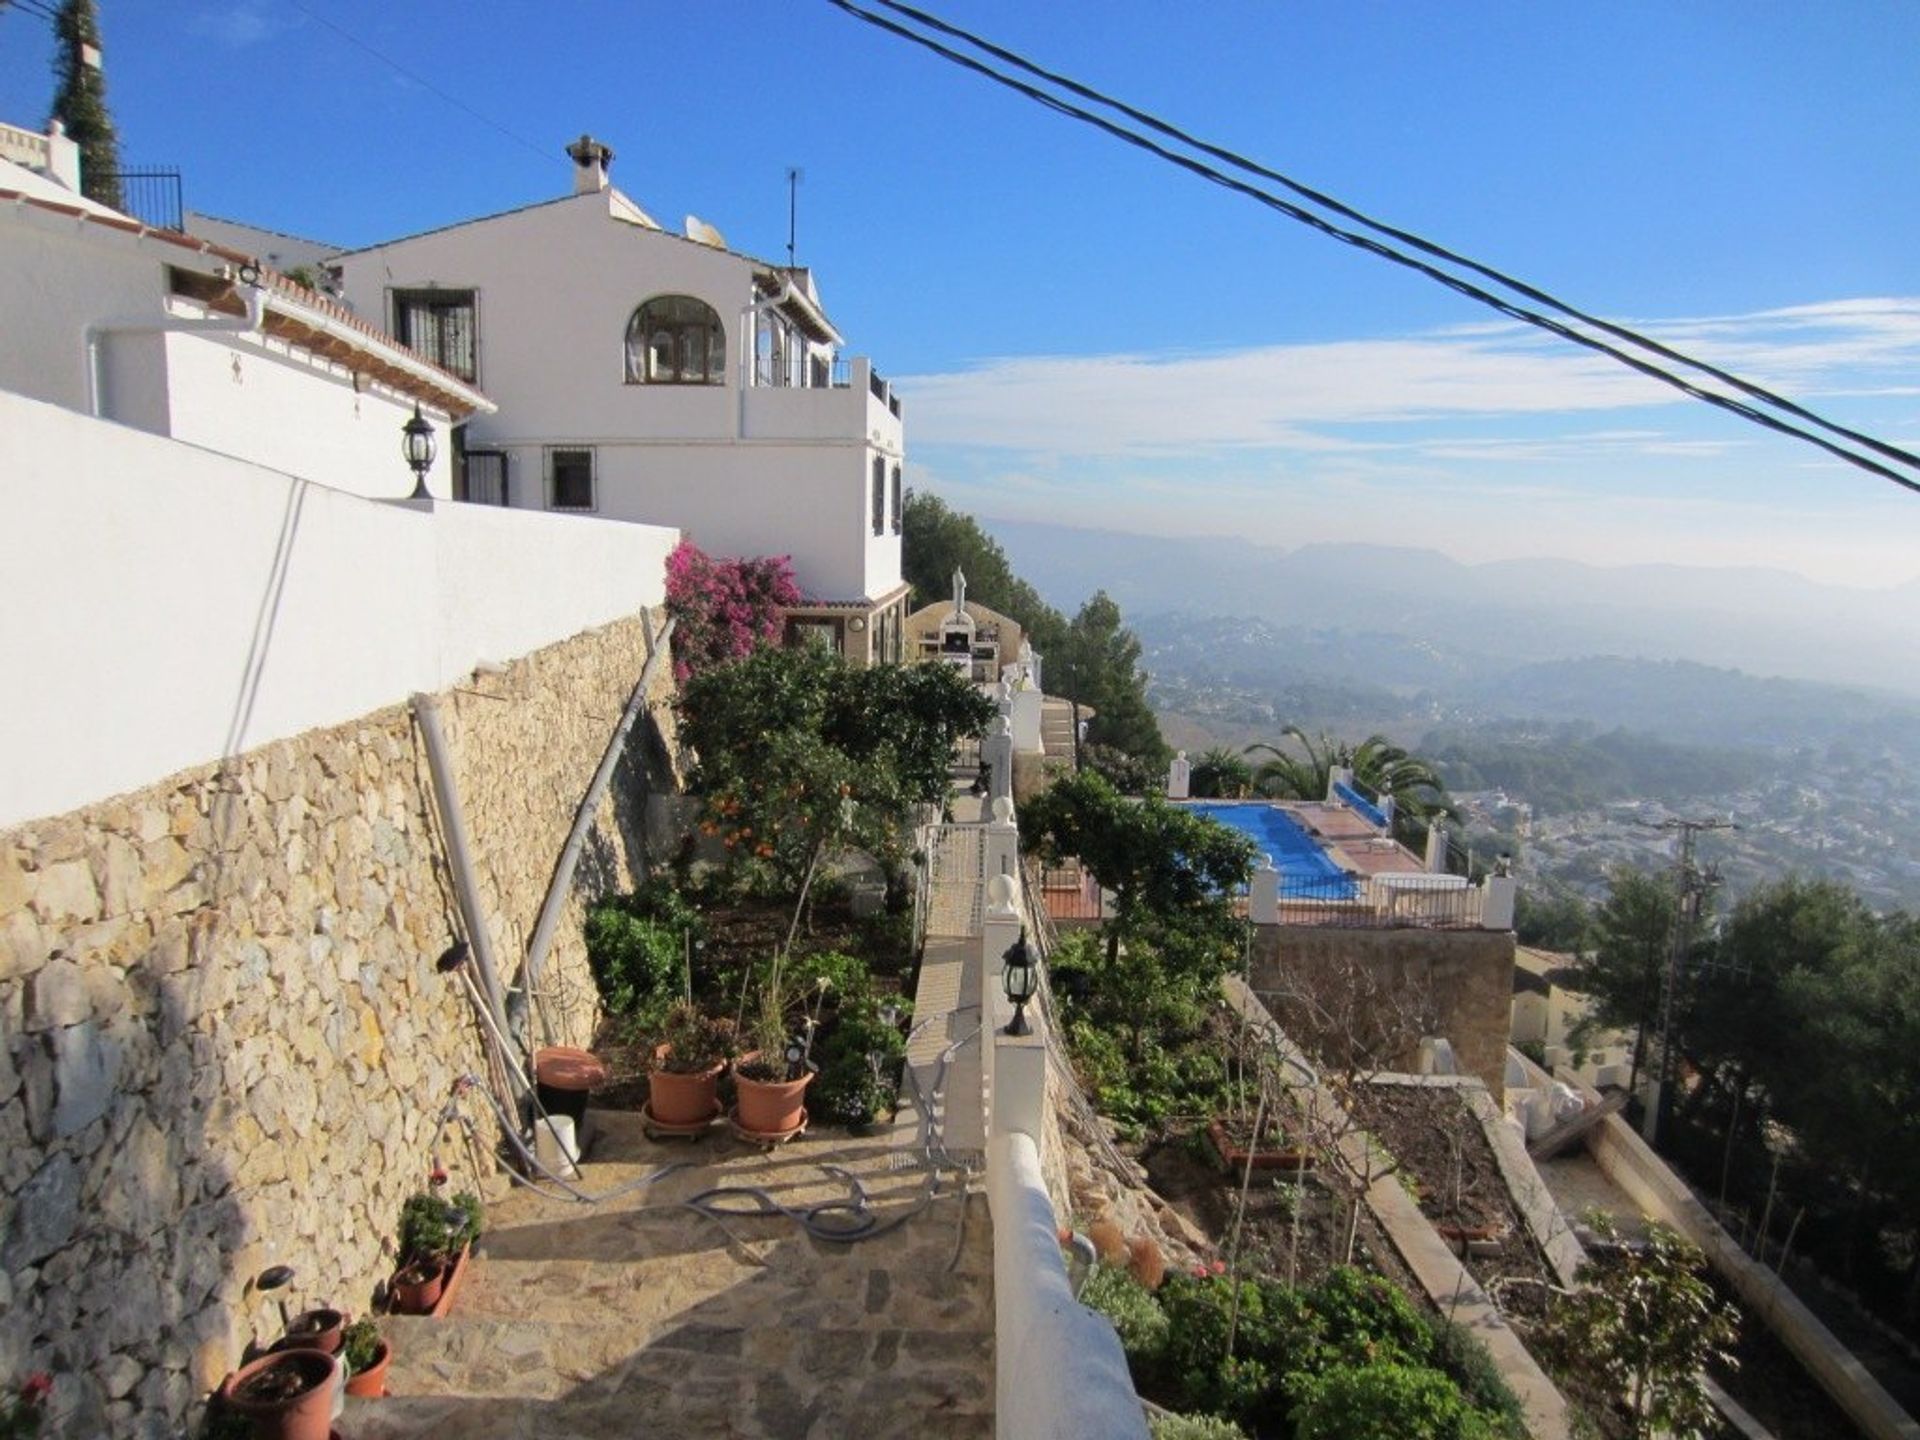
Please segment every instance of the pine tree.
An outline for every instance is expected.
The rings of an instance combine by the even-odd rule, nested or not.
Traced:
[[[117,209],[122,206],[116,131],[106,104],[104,75],[100,65],[101,39],[94,0],[63,0],[56,23],[57,47],[54,63],[56,90],[51,117],[63,123],[67,134],[81,149],[82,193],[89,198]]]

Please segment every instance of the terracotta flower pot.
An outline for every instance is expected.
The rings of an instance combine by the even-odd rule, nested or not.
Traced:
[[[445,1280],[446,1266],[435,1261],[417,1261],[405,1266],[395,1274],[390,1284],[392,1308],[401,1314],[430,1314],[439,1300]]]
[[[248,1421],[255,1440],[329,1440],[340,1371],[339,1358],[317,1350],[299,1348],[271,1353],[244,1366],[226,1378],[221,1390],[228,1409]]]
[[[321,1307],[309,1310],[295,1317],[289,1324],[286,1335],[276,1349],[304,1348],[318,1350],[328,1354],[338,1354],[343,1344],[347,1315],[339,1310]]]
[[[348,1379],[346,1388],[349,1395],[366,1398],[380,1398],[386,1394],[385,1381],[392,1359],[391,1345],[384,1338],[379,1341],[373,1360],[364,1368],[353,1373]]]
[[[692,1073],[672,1073],[663,1068],[672,1047],[663,1043],[655,1049],[655,1066],[648,1078],[649,1092],[648,1107],[654,1120],[665,1126],[696,1125],[707,1121],[715,1115],[718,1107],[718,1078],[724,1069],[724,1062],[716,1062],[705,1071]]]
[[[746,1055],[734,1065],[734,1078],[737,1094],[737,1119],[741,1129],[758,1134],[784,1134],[801,1127],[804,1110],[804,1094],[813,1077],[810,1072],[793,1081],[757,1081],[740,1074],[740,1066],[753,1060],[756,1056]]]

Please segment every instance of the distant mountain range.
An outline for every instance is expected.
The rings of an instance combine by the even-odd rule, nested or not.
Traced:
[[[1378,649],[1370,662],[1351,652],[1326,672],[1398,691],[1479,680],[1501,688],[1519,665],[1601,656],[1630,660],[1673,661],[1920,696],[1920,581],[1873,591],[1824,585],[1783,570],[1650,565],[1603,567],[1548,558],[1465,564],[1431,550],[1367,545],[1311,545],[1289,551],[1231,538],[1162,537],[988,518],[982,524],[1001,543],[1016,570],[1068,613],[1096,589],[1106,589],[1132,618],[1160,611],[1186,616],[1253,617],[1292,638],[1319,635],[1303,652]],[[1410,652],[1390,656],[1386,638],[1412,643]],[[1753,704],[1785,697],[1753,693]]]

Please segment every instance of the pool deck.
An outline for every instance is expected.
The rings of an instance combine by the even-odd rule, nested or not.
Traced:
[[[1375,827],[1344,805],[1322,802],[1249,801],[1223,803],[1264,804],[1289,813],[1333,862],[1349,874],[1365,877],[1381,874],[1422,873],[1425,868],[1423,862],[1395,840],[1381,834]],[[1207,806],[1224,802],[1206,801]]]

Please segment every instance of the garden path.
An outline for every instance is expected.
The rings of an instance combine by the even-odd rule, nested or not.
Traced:
[[[908,1063],[915,1078],[890,1129],[869,1139],[821,1128],[769,1153],[716,1132],[696,1142],[647,1139],[634,1112],[590,1112],[594,1137],[579,1187],[604,1199],[593,1205],[519,1189],[493,1207],[459,1299],[447,1319],[396,1317],[386,1322],[395,1353],[387,1400],[350,1402],[341,1432],[358,1440],[607,1440],[643,1433],[763,1440],[987,1439],[993,1434],[994,1368],[991,1221],[971,1175],[924,1165],[930,1142],[943,1159],[970,1166],[984,1145],[977,1032],[979,940],[948,932],[972,909],[959,866],[937,880]],[[820,1241],[784,1215],[704,1215],[684,1203],[715,1187],[754,1187],[790,1210],[848,1200],[856,1183],[886,1231],[860,1243]],[[939,1088],[924,1118],[915,1097]]]

